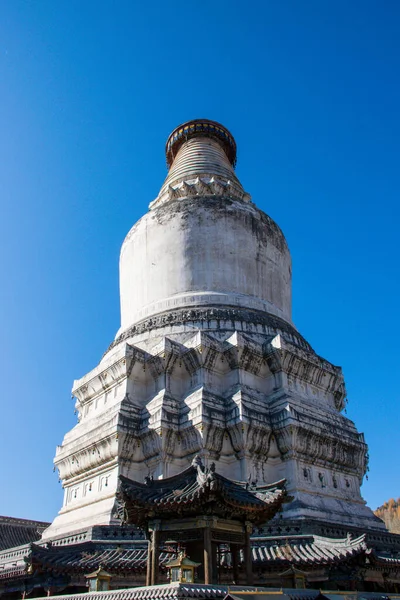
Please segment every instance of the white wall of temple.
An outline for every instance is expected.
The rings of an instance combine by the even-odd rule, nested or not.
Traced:
[[[291,459],[283,462],[279,470],[286,479],[286,488],[289,495],[293,497],[293,501],[283,505],[283,517],[288,519],[309,518],[327,522],[358,527],[371,527],[384,530],[384,525],[379,523],[371,510],[361,496],[360,483],[356,474],[341,469],[339,465],[327,466],[318,466],[313,463],[296,459]]]
[[[62,445],[57,447],[56,457],[62,449],[71,444],[75,445],[77,450],[83,445],[90,440],[91,431],[95,433],[98,438],[105,429],[116,425],[117,418],[120,405],[125,395],[126,387],[126,382],[121,382],[117,387],[111,388],[105,392],[83,404],[77,409],[77,413],[78,423],[70,431],[65,434]]]
[[[364,503],[361,496],[360,485],[357,475],[342,469],[338,466],[332,465],[326,465],[322,466],[311,462],[297,460],[295,461],[287,461],[291,463],[290,470],[293,481],[288,482],[288,488],[292,490],[296,489],[311,493],[328,497],[334,496],[343,499],[357,502],[361,500]]]
[[[337,414],[337,410],[335,406],[335,400],[333,392],[328,388],[323,380],[319,381],[319,385],[309,383],[300,378],[293,376],[288,377],[285,373],[282,377],[282,384],[291,396],[304,399],[307,403],[322,407],[325,409],[330,409]],[[329,374],[326,374],[326,380],[329,381]]]
[[[90,504],[97,501],[101,497],[114,492],[117,485],[117,475],[118,469],[114,468],[115,469],[109,469],[99,474],[93,474],[74,484],[68,485],[65,490],[65,499],[63,508],[65,509],[82,505]]]
[[[82,428],[87,425],[94,423],[93,418],[100,415],[122,400],[126,392],[126,380],[105,390],[80,406],[79,413],[80,423],[82,423]]]
[[[44,531],[42,538],[49,539],[88,527],[96,525],[108,525],[115,521],[114,513],[116,492],[118,480],[119,468],[117,464],[96,474],[91,474],[65,486],[63,506],[49,528]]]
[[[119,473],[118,456],[119,452],[118,431],[118,422],[121,405],[126,393],[127,379],[120,378],[114,382],[109,380],[106,387],[102,389],[95,384],[96,369],[86,376],[89,383],[85,386],[85,395],[81,391],[76,403],[78,423],[65,435],[62,445],[57,447],[55,460],[64,488],[64,499],[62,508],[52,524],[43,535],[46,539],[74,531],[81,528],[97,524],[109,524],[113,521],[112,513],[114,505]]]

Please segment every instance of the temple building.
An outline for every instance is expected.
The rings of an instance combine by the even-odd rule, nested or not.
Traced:
[[[82,591],[101,572],[112,589],[167,582],[168,573],[185,556],[199,583],[253,585],[400,592],[400,536],[388,533],[383,522],[372,513],[359,491],[369,462],[365,437],[343,413],[347,399],[342,370],[317,354],[291,321],[291,257],[285,237],[277,224],[256,205],[235,174],[236,142],[226,127],[209,120],[193,120],[175,129],[166,142],[167,177],[147,213],[131,228],[122,245],[120,260],[121,326],[97,367],[73,384],[78,421],[57,449],[54,461],[64,488],[64,501],[58,515],[41,536],[0,552],[0,595],[11,598]]]

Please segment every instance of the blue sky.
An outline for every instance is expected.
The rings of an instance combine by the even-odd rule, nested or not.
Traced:
[[[344,368],[349,398],[348,415],[365,434],[371,454],[369,481],[362,486],[365,499],[374,508],[390,497],[400,496],[399,425],[399,206],[400,6],[398,2],[296,0],[243,2],[210,0],[183,2],[4,0],[0,5],[0,215],[0,305],[2,408],[0,426],[1,477],[0,514],[51,520],[61,507],[62,491],[52,466],[55,448],[75,422],[71,383],[94,367],[119,328],[118,257],[123,237],[155,197],[166,174],[164,146],[168,134],[178,124],[194,117],[218,120],[231,130],[238,144],[238,176],[259,207],[277,221],[287,237],[293,260],[293,317],[298,328],[319,354]]]

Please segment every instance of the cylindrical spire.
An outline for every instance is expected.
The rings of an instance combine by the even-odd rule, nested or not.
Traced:
[[[236,144],[234,138],[226,128],[216,122],[204,119],[191,121],[177,127],[168,138],[166,146],[166,156],[169,172],[157,198],[149,207],[158,206],[168,200],[193,196],[225,196],[249,202],[250,197],[244,190],[233,170],[236,163]]]

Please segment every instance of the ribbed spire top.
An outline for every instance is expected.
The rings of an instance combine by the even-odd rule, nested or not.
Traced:
[[[242,200],[249,201],[250,197],[244,190],[234,172],[234,166],[236,162],[236,144],[233,137],[226,128],[216,122],[207,120],[195,120],[184,124],[176,128],[168,138],[166,146],[166,158],[170,170],[157,198],[150,206],[152,208],[169,200],[183,198],[191,196],[224,196]]]
[[[185,141],[192,137],[199,137],[204,136],[218,140],[233,167],[236,167],[236,143],[232,135],[227,129],[217,122],[203,119],[199,119],[184,123],[176,128],[170,135],[166,144],[166,154],[167,164],[170,168],[179,149]]]
[[[216,139],[203,136],[192,137],[183,143],[177,153],[161,191],[161,194],[166,186],[173,186],[182,181],[194,179],[197,177],[217,177],[227,181],[232,181],[241,187],[227,156],[223,149]]]

